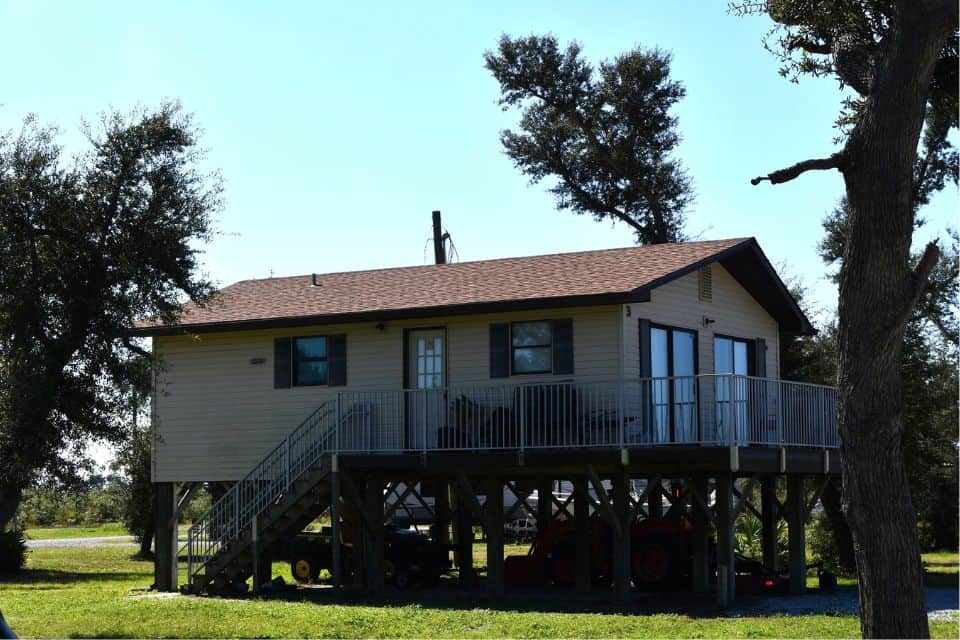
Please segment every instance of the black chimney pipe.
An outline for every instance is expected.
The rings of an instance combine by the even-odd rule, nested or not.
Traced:
[[[435,258],[435,264],[446,264],[446,255],[445,244],[441,228],[441,212],[437,210],[432,212],[433,228],[433,235]]]

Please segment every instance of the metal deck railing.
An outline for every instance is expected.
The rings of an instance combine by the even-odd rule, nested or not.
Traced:
[[[339,421],[334,450],[344,452],[430,451],[685,445],[838,447],[835,388],[825,386],[729,374],[707,374],[684,377],[630,379],[590,382],[569,381],[378,391],[346,391],[338,393],[338,407],[348,407],[360,403],[372,408],[367,414]]]

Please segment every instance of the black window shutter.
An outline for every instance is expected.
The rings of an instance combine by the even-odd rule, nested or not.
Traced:
[[[652,374],[651,344],[650,337],[650,320],[646,319],[638,319],[639,357],[639,370],[641,378],[650,378]]]
[[[572,319],[553,320],[553,374],[565,375],[574,374],[573,330],[573,323]]]
[[[345,386],[347,383],[347,372],[346,337],[344,334],[327,336],[328,372],[328,386]]]
[[[288,337],[283,338],[276,338],[274,341],[274,388],[289,388],[291,385],[291,357],[292,339]]]
[[[767,377],[766,364],[766,344],[765,339],[761,338],[755,339],[753,375],[763,378]]]
[[[490,378],[505,378],[510,376],[510,325],[507,323],[498,323],[489,325],[489,344]]]

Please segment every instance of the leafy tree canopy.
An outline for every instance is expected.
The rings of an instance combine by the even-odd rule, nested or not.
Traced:
[[[0,529],[11,519],[24,488],[42,472],[58,478],[72,474],[78,454],[92,438],[120,442],[129,423],[130,392],[149,386],[151,366],[146,352],[125,334],[138,318],[154,315],[172,321],[185,298],[203,302],[213,291],[211,283],[198,272],[198,246],[212,236],[211,214],[219,208],[220,177],[201,172],[194,125],[177,104],[165,104],[155,111],[141,110],[127,116],[115,112],[104,115],[96,126],[87,128],[89,150],[69,159],[56,142],[57,131],[28,118],[19,133],[0,134]]]
[[[518,130],[500,132],[503,148],[516,165],[534,184],[550,176],[556,180],[548,190],[555,196],[557,207],[603,220],[621,221],[633,227],[638,243],[662,243],[683,240],[684,210],[693,197],[690,179],[672,153],[681,139],[671,109],[686,93],[682,85],[670,78],[670,55],[657,49],[637,49],[600,63],[596,70],[582,58],[579,44],[572,43],[562,50],[554,36],[533,36],[516,39],[503,35],[496,52],[485,53],[486,66],[501,85],[500,105],[506,110],[513,107],[523,111]]]

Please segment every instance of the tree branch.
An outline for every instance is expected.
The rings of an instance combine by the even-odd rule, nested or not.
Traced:
[[[791,50],[799,48],[809,53],[817,54],[828,55],[833,53],[831,42],[818,42],[798,35],[788,39],[786,43],[786,47]]]
[[[140,356],[144,357],[148,359],[152,359],[154,355],[150,352],[132,343],[132,341],[128,338],[124,338],[122,342],[125,348],[134,353]]]
[[[951,343],[955,346],[960,346],[960,337],[949,328],[945,324],[939,317],[934,314],[929,319],[941,334],[943,338]]]
[[[924,291],[927,285],[930,275],[940,258],[940,249],[936,241],[927,244],[923,254],[911,274],[907,298],[905,302],[905,307],[902,312],[902,316],[904,320],[909,317]]]
[[[773,184],[778,184],[790,181],[807,171],[814,170],[842,169],[844,162],[844,157],[842,152],[837,152],[826,158],[811,159],[800,162],[786,168],[772,172],[765,176],[759,176],[749,181],[755,186],[766,179]]]

